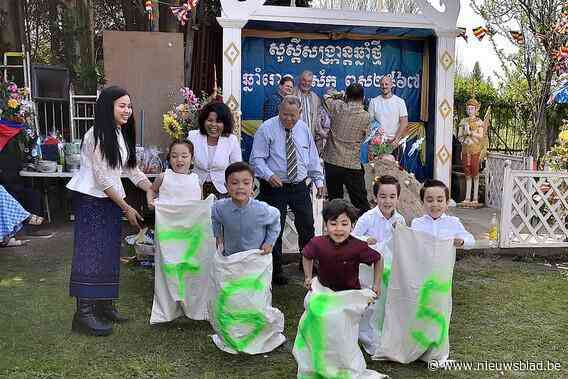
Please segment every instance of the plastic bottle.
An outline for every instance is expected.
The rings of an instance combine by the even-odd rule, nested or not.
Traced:
[[[490,226],[489,232],[488,232],[490,243],[492,247],[497,247],[498,239],[499,228],[497,214],[493,213]]]

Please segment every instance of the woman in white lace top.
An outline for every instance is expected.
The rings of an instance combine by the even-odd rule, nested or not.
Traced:
[[[66,187],[74,192],[75,225],[74,232],[74,251],[71,270],[70,287],[70,295],[77,298],[77,310],[73,319],[72,330],[93,335],[107,335],[112,333],[112,322],[122,322],[128,320],[116,311],[112,300],[118,299],[122,214],[134,226],[140,227],[139,222],[143,220],[139,213],[125,201],[125,193],[120,176],[123,172],[136,186],[145,191],[149,200],[153,199],[153,193],[150,181],[137,167],[135,148],[135,124],[130,97],[124,89],[113,86],[104,89],[98,98],[95,109],[95,125],[84,136],[81,149],[81,167]]]

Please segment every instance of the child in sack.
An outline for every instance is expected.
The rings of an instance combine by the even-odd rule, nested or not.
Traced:
[[[225,177],[229,198],[217,200],[213,205],[211,214],[213,231],[219,249],[227,256],[235,253],[253,249],[261,249],[263,254],[270,254],[280,232],[280,211],[264,202],[250,198],[253,192],[254,174],[253,168],[245,162],[235,162],[228,166],[225,172]]]
[[[398,202],[401,189],[400,184],[395,177],[388,175],[383,175],[377,179],[373,185],[373,193],[378,206],[364,213],[358,220],[353,231],[353,235],[365,239],[370,246],[379,243],[387,241],[391,238],[396,224],[401,224],[406,225],[404,218],[397,210]]]
[[[431,235],[438,239],[446,240],[452,239],[456,248],[470,249],[474,246],[475,242],[473,235],[466,230],[458,217],[445,215],[448,208],[449,194],[449,189],[444,183],[438,180],[426,180],[420,191],[420,197],[424,205],[425,215],[414,219],[411,224],[411,228]]]
[[[362,263],[374,266],[374,278],[372,290],[378,296],[380,292],[381,279],[383,267],[381,256],[366,243],[352,236],[353,224],[357,216],[357,210],[347,201],[340,199],[334,199],[325,206],[322,213],[328,235],[313,237],[304,248],[302,261],[305,275],[304,285],[307,289],[311,288],[314,260],[318,260],[318,279],[322,285],[334,291],[355,290],[361,289],[359,278],[359,265]]]
[[[170,167],[165,172],[161,174],[154,180],[153,187],[154,192],[159,194],[159,202],[166,204],[183,204],[189,201],[201,199],[201,189],[198,176],[190,171],[191,164],[193,157],[194,148],[192,143],[188,141],[174,141],[169,145],[167,158]],[[148,205],[153,208],[153,202]]]

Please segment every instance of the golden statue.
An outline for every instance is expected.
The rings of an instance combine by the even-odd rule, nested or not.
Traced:
[[[477,115],[481,104],[473,97],[466,102],[466,110],[468,117],[462,119],[459,124],[458,135],[458,139],[462,144],[462,152],[461,156],[466,180],[466,192],[464,201],[460,204],[466,207],[476,207],[480,206],[478,201],[479,181],[479,172],[481,163],[485,158],[487,154],[488,142],[488,131],[490,116],[490,106],[487,111],[483,121]]]

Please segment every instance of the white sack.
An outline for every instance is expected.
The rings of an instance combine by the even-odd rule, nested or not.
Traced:
[[[165,204],[158,201],[155,208],[156,222],[155,251],[155,283],[154,298],[150,324],[169,322],[183,315],[196,320],[208,320],[209,280],[210,267],[215,253],[215,242],[212,231],[211,220],[211,206],[214,198],[210,197],[206,200],[195,200],[182,205]]]
[[[293,354],[298,365],[297,378],[331,378],[374,379],[384,378],[387,376],[367,369],[363,354],[358,344],[359,321],[373,295],[371,289],[351,290],[334,292],[320,283],[316,277],[312,282],[312,289],[306,296],[304,302],[305,311],[300,320],[293,350]]]
[[[385,316],[380,345],[372,358],[408,363],[419,359],[425,361],[436,360],[444,363],[449,357],[449,327],[452,305],[451,291],[455,252],[452,240],[438,240],[427,234],[413,230],[403,225],[398,225],[394,232],[394,243],[392,269],[385,307]]]
[[[210,322],[216,333],[212,338],[217,347],[226,352],[234,354],[241,352],[251,354],[256,354],[270,352],[287,340],[282,333],[284,328],[284,317],[281,311],[271,306],[272,302],[271,286],[272,276],[272,258],[271,254],[261,255],[259,250],[249,250],[224,257],[220,252],[214,253],[214,260],[211,272],[212,297],[209,304],[210,314]]]
[[[379,252],[384,265],[381,283],[381,293],[374,303],[369,306],[364,313],[359,328],[359,339],[365,350],[369,355],[374,355],[378,348],[380,341],[384,320],[385,308],[388,292],[388,288],[392,267],[392,251],[394,243],[392,238],[387,241],[369,246]],[[360,283],[362,288],[372,288],[374,277],[373,267],[362,263],[359,268],[359,275]]]

